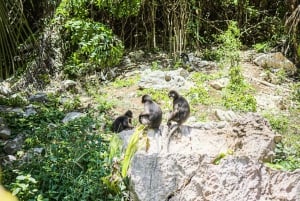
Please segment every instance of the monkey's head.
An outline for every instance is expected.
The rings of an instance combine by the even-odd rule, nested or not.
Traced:
[[[134,117],[133,116],[133,114],[131,110],[127,110],[129,111],[126,111],[125,116],[129,117],[130,118]]]
[[[152,101],[152,98],[148,95],[143,95],[142,98],[142,103],[144,103],[148,101]]]
[[[168,96],[173,99],[177,99],[179,96],[178,92],[174,90],[170,90],[172,91],[169,91]]]

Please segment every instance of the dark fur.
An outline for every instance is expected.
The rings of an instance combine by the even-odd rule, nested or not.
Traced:
[[[186,53],[181,53],[180,56],[180,58],[184,64],[186,64],[190,62],[189,57]]]
[[[142,98],[142,102],[144,105],[144,110],[139,116],[139,122],[142,124],[146,125],[150,128],[154,129],[158,129],[162,121],[162,111],[159,105],[153,101],[151,97],[148,95],[144,95]]]
[[[120,132],[127,129],[131,129],[134,127],[131,125],[132,121],[131,122],[133,115],[131,110],[127,110],[125,114],[120,116],[115,119],[112,125],[112,128],[113,132],[119,133]]]
[[[190,114],[190,107],[188,101],[177,92],[175,90],[171,90],[168,95],[169,97],[173,99],[173,110],[170,115],[168,119],[168,123],[166,124],[170,125],[171,123],[171,121],[177,122],[178,126],[182,125],[188,118]]]

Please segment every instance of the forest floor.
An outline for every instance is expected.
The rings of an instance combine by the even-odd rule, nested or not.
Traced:
[[[300,110],[295,108],[295,102],[292,100],[294,91],[293,86],[297,83],[288,77],[284,77],[281,81],[276,84],[274,84],[266,80],[266,70],[261,67],[254,64],[252,60],[253,52],[249,51],[241,52],[242,61],[241,62],[242,72],[245,79],[251,86],[254,90],[254,96],[257,102],[257,112],[263,115],[275,116],[278,115],[278,120],[283,117],[289,118],[291,123],[292,121],[295,125],[300,124]],[[133,111],[135,120],[139,113],[143,111],[143,106],[141,102],[141,97],[144,92],[138,87],[139,75],[141,74],[141,70],[137,69],[118,77],[114,82],[111,82],[101,88],[100,92],[107,94],[111,100],[114,100],[115,106],[115,111],[113,112],[115,116],[122,114],[129,109]],[[214,90],[209,83],[213,80],[208,80],[205,84],[212,102],[211,104],[202,104],[190,105],[193,109],[192,116],[196,116],[191,121],[199,120],[204,121],[216,121],[218,120],[215,114],[215,109],[228,110],[219,103],[222,97],[222,90]],[[210,71],[206,71],[205,74],[214,74],[219,71],[223,71],[223,74],[228,78],[228,69],[213,69]],[[161,105],[167,105],[168,109],[171,104],[171,100],[167,103],[163,100],[156,100]],[[163,112],[167,111],[167,108],[163,108]],[[147,65],[151,66],[151,63]],[[191,75],[194,72],[190,72]]]

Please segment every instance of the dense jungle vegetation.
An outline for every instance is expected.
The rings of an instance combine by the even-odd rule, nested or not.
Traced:
[[[46,152],[26,161],[19,161],[17,166],[2,168],[0,183],[24,201],[37,200],[41,201],[64,200],[129,200],[126,175],[129,158],[116,165],[113,157],[121,154],[118,139],[111,138],[113,134],[103,124],[111,124],[110,111],[114,106],[105,94],[98,94],[94,88],[100,88],[101,83],[112,78],[111,68],[119,65],[123,55],[130,51],[141,49],[147,52],[166,52],[176,59],[183,52],[201,52],[202,59],[218,61],[229,59],[232,66],[231,73],[231,83],[227,90],[236,92],[237,81],[242,83],[238,90],[248,104],[235,105],[237,111],[256,111],[253,96],[245,97],[248,89],[239,73],[237,50],[254,49],[259,52],[280,51],[296,65],[299,73],[300,63],[300,0],[227,0],[223,1],[193,0],[74,0],[13,0],[11,1],[0,1],[0,79],[23,80],[14,89],[20,91],[24,90],[33,91],[42,90],[54,79],[59,76],[63,78],[83,80],[86,75],[97,73],[101,75],[100,82],[84,84],[86,92],[96,100],[98,107],[87,111],[84,117],[66,124],[60,121],[66,113],[78,107],[78,98],[68,103],[59,104],[59,94],[52,94],[46,104],[35,105],[38,114],[25,118],[15,114],[1,114],[15,133],[21,132],[27,136],[24,146],[28,153],[35,147],[43,147]],[[287,170],[300,169],[300,146],[294,142],[300,138],[293,136],[287,144],[293,144],[293,150],[285,150],[283,144],[278,144],[278,162],[275,166]],[[266,115],[274,129],[280,132],[289,132],[288,121],[285,116],[276,118],[271,115]],[[20,98],[11,100],[1,100],[1,105],[23,106],[28,103]],[[300,94],[299,85],[295,85],[294,98],[298,103],[296,110],[300,108]],[[225,108],[236,97],[236,93],[225,97]],[[205,91],[198,88],[189,93],[202,93],[200,97],[209,98]],[[196,74],[198,80],[211,78],[207,76]],[[134,141],[128,152],[132,152],[136,149]],[[18,151],[18,157],[22,159],[26,153]],[[120,74],[122,70],[118,69],[113,74]],[[205,105],[205,100],[197,100]],[[286,152],[293,153],[286,157]],[[297,74],[293,79],[298,80]],[[294,129],[299,131],[299,126]]]

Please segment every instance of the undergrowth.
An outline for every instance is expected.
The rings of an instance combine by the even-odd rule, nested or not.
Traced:
[[[13,113],[4,115],[5,119],[14,134],[22,133],[26,138],[22,150],[17,153],[18,161],[12,164],[3,168],[3,183],[9,190],[17,195],[20,201],[41,200],[39,201],[58,200],[62,200],[66,201],[73,200],[119,200],[118,196],[103,183],[101,179],[111,172],[107,169],[106,160],[109,142],[107,138],[108,133],[104,134],[100,124],[105,120],[102,115],[96,116],[92,116],[98,112],[93,111],[80,118],[76,119],[65,124],[61,121],[65,114],[57,106],[55,102],[44,106],[39,106],[37,113],[26,117]],[[36,152],[35,148],[42,148],[42,152]]]

